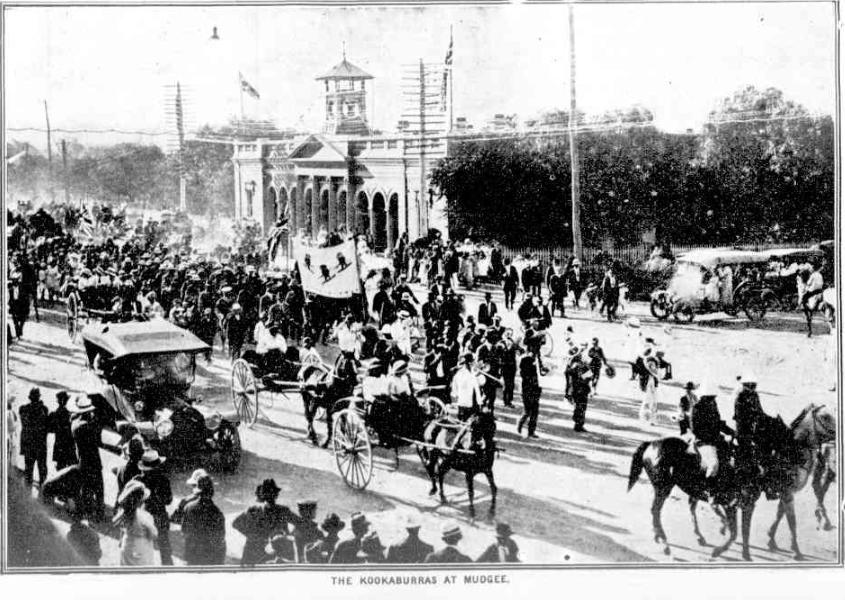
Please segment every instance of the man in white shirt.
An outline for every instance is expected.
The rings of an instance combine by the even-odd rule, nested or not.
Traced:
[[[479,376],[473,373],[472,369],[474,362],[474,358],[473,354],[468,352],[463,355],[461,361],[462,366],[458,370],[453,377],[451,390],[452,396],[458,408],[458,420],[465,420],[477,413],[482,399]]]
[[[342,322],[337,326],[336,335],[341,352],[356,353],[358,346],[358,338],[356,334],[352,329],[354,318],[352,314],[346,316]]]

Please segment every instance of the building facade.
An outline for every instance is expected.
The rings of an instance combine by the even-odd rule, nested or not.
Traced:
[[[327,233],[336,230],[371,234],[376,252],[392,248],[401,233],[407,231],[411,240],[425,235],[430,227],[446,227],[440,218],[431,219],[437,202],[429,183],[429,174],[437,159],[446,155],[446,139],[424,139],[406,133],[374,134],[367,120],[367,81],[373,77],[351,64],[344,60],[318,79],[325,85],[325,124],[322,132],[280,139],[257,139],[235,143],[233,159],[235,179],[235,218],[256,220],[266,233],[281,215],[289,214],[290,231],[315,238],[323,231]]]

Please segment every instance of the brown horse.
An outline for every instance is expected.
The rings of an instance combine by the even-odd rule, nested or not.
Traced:
[[[798,558],[802,558],[795,539],[793,495],[795,491],[806,484],[807,475],[801,476],[807,468],[808,453],[811,458],[821,445],[831,440],[835,430],[835,423],[832,415],[825,409],[811,404],[787,428],[780,418],[761,417],[759,443],[761,456],[772,456],[774,469],[770,473],[769,485],[780,497],[793,533],[793,550]],[[664,544],[664,554],[670,554],[667,536],[663,528],[660,516],[663,504],[676,485],[688,495],[695,532],[700,545],[707,545],[698,528],[695,510],[698,501],[708,499],[705,477],[697,455],[688,453],[687,442],[673,437],[642,443],[634,453],[629,476],[628,491],[632,489],[644,468],[654,488],[654,497],[651,509],[655,542]],[[759,478],[736,469],[731,463],[720,465],[721,479],[724,483],[714,502],[723,513],[729,533],[727,541],[713,550],[712,555],[717,557],[726,551],[737,537],[737,510],[742,512],[742,557],[750,562],[749,539],[752,516],[756,503],[762,492],[762,483]]]
[[[489,410],[483,410],[468,421],[466,428],[460,421],[441,419],[432,420],[426,427],[423,437],[424,446],[418,446],[418,451],[430,478],[432,486],[428,495],[434,495],[439,490],[441,503],[447,503],[443,488],[443,481],[446,473],[453,469],[465,473],[469,502],[470,518],[475,519],[474,496],[474,477],[482,472],[487,478],[492,498],[488,513],[490,519],[495,516],[497,490],[493,474],[493,466],[497,452],[495,439],[496,423],[494,416]]]
[[[831,528],[823,503],[824,494],[832,481],[830,467],[823,462],[827,460],[821,449],[835,439],[836,426],[834,417],[823,405],[815,406],[811,404],[803,410],[790,426],[800,453],[800,458],[792,467],[787,484],[781,491],[775,520],[768,532],[768,546],[771,551],[779,550],[775,538],[780,519],[785,515],[791,534],[791,549],[796,560],[801,560],[803,556],[798,546],[794,505],[794,496],[805,487],[811,476],[818,503],[816,510],[817,519],[821,522],[823,517],[827,529]],[[833,454],[829,452],[827,457]]]

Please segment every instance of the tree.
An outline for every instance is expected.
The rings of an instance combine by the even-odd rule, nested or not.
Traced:
[[[761,90],[749,85],[721,101],[711,113],[703,134],[702,157],[707,168],[713,172],[715,187],[711,229],[721,241],[738,241],[801,240],[831,237],[833,233],[834,198],[833,174],[833,126],[831,117],[815,118],[802,106],[786,99],[781,91],[774,88]]]

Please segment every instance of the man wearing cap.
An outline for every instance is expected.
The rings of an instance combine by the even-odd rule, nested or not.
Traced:
[[[181,513],[175,515],[179,520],[185,545],[185,560],[188,565],[220,565],[225,563],[226,550],[225,521],[223,514],[213,501],[214,485],[210,476],[200,469],[194,472],[188,484],[194,486],[194,493],[184,504],[180,503]]]
[[[510,327],[503,330],[502,338],[496,346],[500,360],[503,383],[503,402],[506,407],[512,407],[515,384],[515,378],[517,370],[517,354],[519,350],[519,346],[513,341],[513,331]]]
[[[419,536],[421,525],[416,516],[409,516],[406,520],[405,526],[407,533],[406,537],[399,542],[390,546],[388,550],[386,562],[393,564],[405,564],[422,563],[434,550],[433,546],[421,540]]]
[[[69,397],[68,393],[63,390],[56,394],[58,408],[49,414],[48,421],[48,431],[54,435],[54,442],[52,452],[52,459],[58,472],[66,467],[77,463],[76,451],[71,429],[71,415],[67,408]]]
[[[25,479],[27,486],[31,486],[33,482],[33,475],[36,464],[39,472],[39,483],[43,484],[47,477],[47,437],[49,429],[48,410],[42,402],[40,389],[33,386],[28,395],[29,403],[19,407],[19,413],[21,426],[20,441],[20,454],[24,457],[25,469]]]
[[[102,519],[104,504],[104,487],[100,451],[101,428],[95,417],[93,403],[87,395],[79,395],[69,409],[73,414],[71,425],[71,431],[76,447],[76,451],[79,461],[79,467],[84,480],[83,491],[84,505],[83,512],[97,519]]]
[[[478,412],[480,405],[483,401],[483,397],[480,386],[479,377],[473,371],[474,358],[472,353],[465,353],[461,360],[461,366],[454,375],[451,388],[451,394],[458,408],[458,419],[463,421],[468,419]]]
[[[363,513],[357,512],[352,514],[350,524],[353,536],[351,539],[340,541],[337,545],[329,561],[332,564],[354,564],[363,562],[359,554],[361,550],[361,542],[369,530],[370,524],[366,517]]]
[[[517,545],[513,540],[511,527],[505,523],[497,523],[496,528],[496,541],[487,548],[479,557],[476,561],[478,563],[517,563],[521,562],[518,555],[519,549]]]
[[[152,515],[159,534],[158,542],[162,565],[173,565],[172,553],[169,535],[170,521],[167,508],[173,499],[170,482],[162,467],[165,461],[156,450],[150,449],[145,452],[139,464],[140,474],[134,479],[145,485],[150,491],[150,497],[146,503],[146,509]]]
[[[227,330],[226,323],[233,304],[231,296],[232,291],[232,287],[227,285],[221,288],[221,296],[215,304],[215,310],[218,321],[218,329],[220,333],[221,341],[221,350],[225,350],[226,338]]]
[[[471,558],[459,551],[457,547],[458,542],[462,539],[462,534],[460,526],[455,523],[448,523],[443,526],[441,538],[446,545],[440,550],[431,553],[425,558],[424,563],[433,563],[437,564],[446,563],[467,563],[472,562]]]
[[[322,539],[307,546],[305,550],[305,562],[312,564],[328,564],[335,549],[339,541],[338,533],[345,528],[345,522],[341,520],[336,513],[332,513],[323,520],[321,527],[326,534]]]

